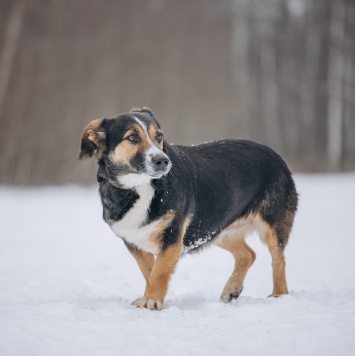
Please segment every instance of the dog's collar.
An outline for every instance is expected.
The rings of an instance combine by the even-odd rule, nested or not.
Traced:
[[[123,190],[130,190],[116,183],[109,179],[107,179],[110,184],[116,188]],[[104,178],[98,174],[97,175],[97,180],[100,184],[104,179]]]

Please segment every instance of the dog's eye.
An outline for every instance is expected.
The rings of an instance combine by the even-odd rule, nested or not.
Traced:
[[[162,142],[163,138],[163,134],[162,133],[158,133],[156,136],[156,140],[160,143]]]
[[[139,136],[136,134],[130,134],[132,135],[128,136],[128,140],[133,143],[137,143],[139,140]]]

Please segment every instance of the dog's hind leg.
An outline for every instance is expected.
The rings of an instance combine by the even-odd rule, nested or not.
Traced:
[[[243,238],[232,238],[228,237],[221,240],[216,243],[221,248],[231,252],[235,259],[235,265],[234,270],[231,276],[226,284],[220,297],[222,301],[227,302],[233,299],[238,298],[243,288],[244,280],[248,270],[254,262],[256,257],[255,253],[246,243]]]
[[[277,229],[270,227],[268,227],[265,232],[265,236],[264,238],[268,248],[272,257],[273,279],[273,293],[269,296],[277,297],[283,294],[288,294],[288,291],[286,279],[285,266],[284,245],[279,241],[283,241],[278,237]]]

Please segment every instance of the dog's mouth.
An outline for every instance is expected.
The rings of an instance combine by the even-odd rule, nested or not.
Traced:
[[[124,187],[129,188],[140,186],[140,185],[149,183],[153,179],[160,179],[164,176],[168,174],[172,165],[169,159],[169,163],[162,169],[157,170],[152,167],[148,167],[124,174],[119,174],[116,179],[118,183]]]
[[[152,179],[159,179],[168,174],[170,172],[168,171],[163,173],[150,174],[149,177]]]

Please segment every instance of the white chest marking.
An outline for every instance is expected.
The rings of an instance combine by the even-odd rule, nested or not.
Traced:
[[[135,245],[145,251],[155,254],[158,252],[156,244],[149,240],[149,237],[158,225],[160,220],[153,221],[152,223],[142,226],[142,224],[146,221],[150,205],[154,194],[154,190],[150,183],[146,184],[142,184],[136,188],[139,197],[133,206],[125,215],[122,219],[114,223],[110,226],[116,235]]]

